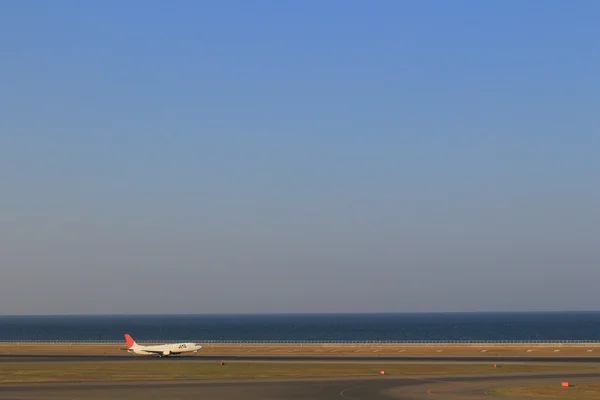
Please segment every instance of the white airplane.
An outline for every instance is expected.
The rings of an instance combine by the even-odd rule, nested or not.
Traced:
[[[190,352],[197,353],[202,347],[202,345],[195,343],[182,343],[158,345],[144,346],[137,344],[133,338],[128,334],[124,334],[127,345],[127,351],[139,355],[156,355],[160,357],[167,357],[171,355],[177,355],[183,353]]]

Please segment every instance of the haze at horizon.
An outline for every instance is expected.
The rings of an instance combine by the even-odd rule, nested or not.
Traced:
[[[67,0],[46,5],[36,1],[7,1],[0,4],[0,30],[3,61],[0,65],[0,290],[1,314],[394,312],[598,310],[600,267],[600,189],[598,183],[600,102],[599,3],[585,0],[570,8],[565,2],[371,2],[180,1],[78,2]]]

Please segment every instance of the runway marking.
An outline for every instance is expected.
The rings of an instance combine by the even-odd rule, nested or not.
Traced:
[[[355,389],[362,387],[366,387],[366,385],[362,385],[358,386],[355,386],[348,388],[345,389],[340,392],[340,396],[346,399],[351,400],[360,400],[362,399],[347,396],[345,393],[346,392],[350,390]]]

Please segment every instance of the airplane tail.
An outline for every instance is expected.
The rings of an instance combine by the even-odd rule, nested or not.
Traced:
[[[127,345],[128,349],[132,349],[138,346],[134,339],[128,334],[126,334],[124,335]]]

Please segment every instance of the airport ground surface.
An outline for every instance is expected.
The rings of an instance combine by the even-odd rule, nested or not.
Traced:
[[[276,365],[307,363],[334,368],[334,364],[369,364],[368,372],[360,374],[355,371],[352,377],[337,373],[327,376],[294,377],[289,379],[276,378],[239,380],[236,373],[221,380],[215,380],[209,376],[204,379],[159,379],[140,381],[134,377],[130,379],[97,381],[29,382],[4,381],[0,386],[0,399],[189,399],[193,398],[216,399],[314,400],[337,399],[353,400],[372,399],[445,399],[449,400],[494,399],[570,398],[583,400],[600,398],[600,392],[586,391],[587,385],[600,382],[600,349],[586,346],[519,346],[509,347],[439,346],[363,345],[342,346],[338,345],[265,345],[207,346],[195,356],[178,356],[164,359],[134,356],[125,352],[122,345],[97,345],[1,344],[0,349],[0,368],[25,370],[40,367],[62,371],[70,364],[93,365],[100,373],[111,364],[130,371],[142,370],[141,365],[151,365],[155,370],[165,363],[173,363],[198,368],[205,364],[220,366],[220,362],[246,364],[248,370],[255,368],[250,363]],[[508,387],[546,385],[564,397],[516,397],[490,396],[490,390]],[[575,388],[562,388],[560,383],[567,379]],[[384,376],[377,375],[381,367],[389,370]],[[493,363],[502,363],[498,369],[491,370]]]
[[[419,363],[423,362],[444,363],[467,363],[522,362],[581,363],[591,364],[600,362],[600,357],[572,357],[568,356],[556,357],[510,356],[482,356],[478,357],[462,356],[368,356],[320,356],[316,355],[296,356],[280,356],[266,355],[214,356],[199,355],[186,355],[170,356],[169,359],[184,362],[216,362],[223,361],[230,362],[234,361],[249,362],[292,362],[296,363],[305,362],[335,363],[340,361],[358,363],[373,362],[400,362],[404,363],[411,362]],[[0,363],[26,363],[49,362],[137,362],[141,356],[129,355],[107,355],[93,354],[89,355],[65,354],[58,355],[30,353],[31,354],[0,354]],[[160,361],[158,357],[148,356],[142,356],[146,359]]]
[[[20,385],[0,385],[0,399],[26,400],[39,399],[186,399],[271,400],[293,399],[298,400],[367,400],[390,399],[410,400],[433,399],[458,400],[496,399],[519,400],[515,397],[491,397],[488,392],[496,388],[510,386],[543,385],[556,386],[565,397],[571,388],[559,388],[560,382],[566,379],[576,387],[598,381],[600,373],[572,375],[555,373],[524,376],[417,376],[340,379],[313,379],[195,382],[137,382],[119,383],[115,382],[99,383]],[[597,397],[570,397],[585,400]]]
[[[583,345],[579,344],[525,344],[515,345],[493,344],[479,344],[475,345],[463,344],[433,344],[273,344],[205,344],[198,354],[204,356],[287,356],[309,356],[402,357],[422,356],[441,357],[544,357],[600,357],[600,348],[598,344]],[[0,343],[0,355],[13,354],[40,354],[57,355],[61,354],[78,355],[120,355],[127,354],[124,341],[122,344],[60,344]]]

